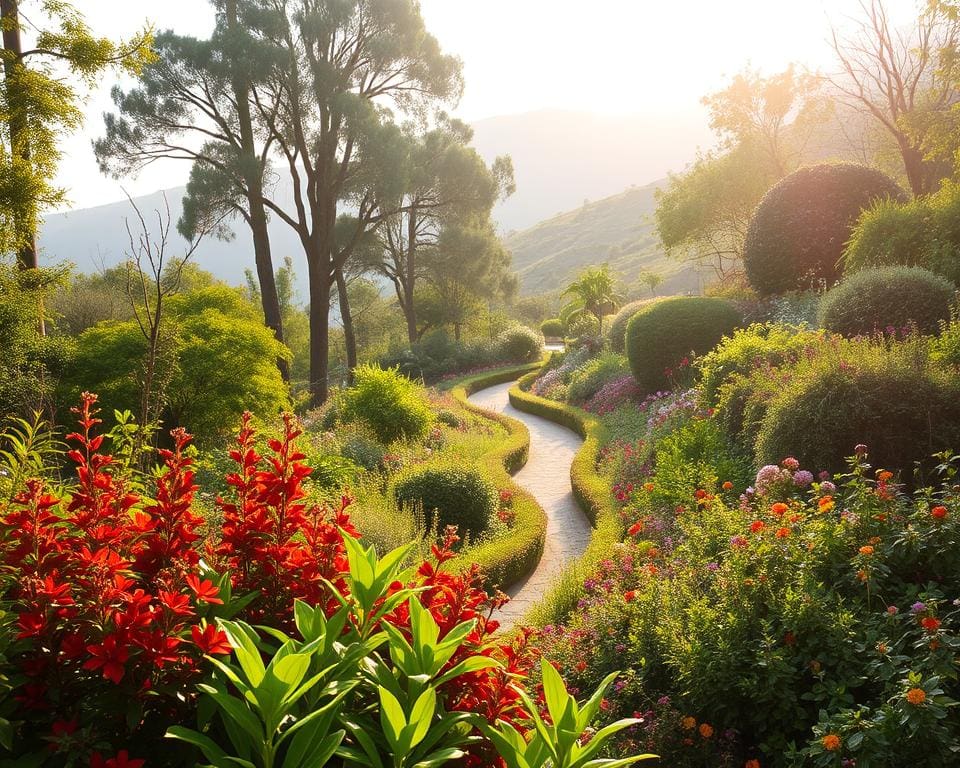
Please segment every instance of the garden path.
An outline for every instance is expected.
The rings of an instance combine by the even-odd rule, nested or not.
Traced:
[[[537,499],[547,514],[548,521],[544,553],[535,571],[506,591],[512,600],[495,616],[505,629],[521,619],[539,599],[543,597],[570,561],[581,556],[588,544],[593,529],[573,497],[570,481],[570,465],[583,440],[573,432],[546,419],[519,411],[510,404],[508,393],[515,381],[480,390],[469,397],[470,402],[488,410],[504,414],[525,423],[530,433],[529,457],[525,466],[514,475],[514,480]]]

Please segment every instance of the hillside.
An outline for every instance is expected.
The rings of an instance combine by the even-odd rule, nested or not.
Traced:
[[[641,270],[655,271],[664,277],[664,282],[657,291],[662,294],[674,294],[698,290],[699,278],[692,269],[668,258],[659,247],[651,219],[655,204],[654,193],[666,180],[662,180],[642,187],[635,187],[617,195],[584,205],[576,210],[561,214],[505,239],[506,246],[512,252],[514,267],[520,275],[522,294],[536,294],[562,289],[581,268],[608,262],[625,285],[632,286]]]

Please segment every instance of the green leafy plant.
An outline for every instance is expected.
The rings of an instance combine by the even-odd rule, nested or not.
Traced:
[[[440,530],[449,525],[456,525],[461,532],[476,535],[486,530],[497,509],[498,497],[495,484],[477,467],[450,464],[441,466],[430,465],[412,470],[397,480],[393,491],[398,504],[421,507],[430,528],[435,524]]]
[[[502,332],[498,337],[497,342],[502,351],[502,358],[507,361],[521,363],[534,361],[543,354],[543,335],[524,326],[517,325]]]
[[[421,392],[413,382],[405,377],[396,369],[383,369],[376,365],[360,365],[354,371],[355,384],[342,392],[339,413],[341,419],[348,421],[358,421],[368,426],[382,443],[386,444],[399,439],[420,439],[426,434],[432,420],[432,414]]]

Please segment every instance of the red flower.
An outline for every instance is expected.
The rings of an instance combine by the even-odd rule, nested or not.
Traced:
[[[624,593],[624,598],[626,602],[631,602],[635,599],[636,595],[635,590],[630,590]]]
[[[946,507],[941,505],[937,505],[931,509],[931,516],[937,520],[941,520],[945,519],[948,515],[948,511]]]
[[[786,538],[790,536],[791,530],[786,527],[782,527],[777,530],[775,534],[777,538]]]
[[[637,522],[632,525],[628,530],[628,535],[635,536],[643,532],[644,528],[643,522]]]
[[[115,757],[105,760],[100,753],[95,752],[91,755],[90,764],[90,768],[141,768],[146,763],[145,759],[131,759],[127,750],[121,750]]]
[[[941,625],[941,620],[931,616],[925,616],[920,622],[922,627],[928,632],[932,633],[937,631]]]
[[[225,633],[217,629],[215,625],[211,624],[207,624],[202,631],[198,625],[191,626],[191,632],[194,642],[205,654],[218,655],[228,655],[233,651]]]
[[[189,616],[193,614],[193,610],[190,607],[188,595],[181,593],[162,591],[159,592],[159,597],[161,604],[175,615],[182,616]]]
[[[787,512],[788,508],[787,504],[782,502],[778,502],[773,504],[771,508],[771,512],[777,517],[781,517]]]
[[[129,651],[125,646],[117,644],[116,636],[110,635],[104,639],[103,643],[99,645],[88,645],[86,649],[93,658],[87,660],[83,665],[83,669],[94,670],[102,668],[104,678],[108,679],[118,685],[125,673],[124,665],[129,657]]]
[[[219,594],[219,588],[215,586],[211,580],[207,579],[201,580],[196,574],[188,574],[186,578],[187,583],[190,588],[196,595],[199,600],[213,604],[223,604],[223,601],[216,596]]]
[[[759,533],[763,531],[766,525],[761,521],[758,520],[753,522],[750,526],[750,531],[753,533]]]

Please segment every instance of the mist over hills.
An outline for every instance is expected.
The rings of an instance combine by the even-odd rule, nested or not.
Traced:
[[[581,112],[547,110],[476,121],[474,145],[487,161],[505,153],[512,155],[518,191],[493,211],[502,234],[532,228],[506,239],[515,252],[515,267],[523,272],[524,292],[547,290],[579,264],[602,262],[605,249],[631,238],[640,242],[645,225],[630,216],[650,210],[652,197],[626,193],[627,201],[612,203],[611,209],[583,202],[618,194],[635,184],[647,184],[673,170],[680,170],[693,159],[698,144],[709,141],[709,135],[696,113],[657,118],[641,116],[602,116]],[[48,215],[39,237],[45,263],[70,261],[82,272],[92,272],[123,262],[130,248],[124,222],[128,218],[136,235],[135,215],[128,201]],[[194,262],[230,284],[242,284],[245,270],[254,267],[252,241],[248,230],[239,219],[234,222],[235,239],[227,243],[208,237],[195,252]],[[306,268],[297,238],[291,229],[274,217],[270,224],[274,258],[278,264],[288,255],[294,259],[301,299],[306,299]],[[166,189],[172,222],[168,255],[182,253],[187,243],[174,230],[185,188]],[[134,200],[156,233],[157,211],[165,211],[162,191]],[[288,201],[292,192],[285,184],[272,191],[277,198]],[[555,263],[547,267],[545,247],[559,250]],[[557,222],[534,225],[562,211],[573,211]],[[539,276],[543,270],[561,270],[550,279]],[[589,231],[578,232],[577,221],[586,225]],[[581,221],[581,209],[594,212]],[[622,263],[632,251],[619,256]]]

